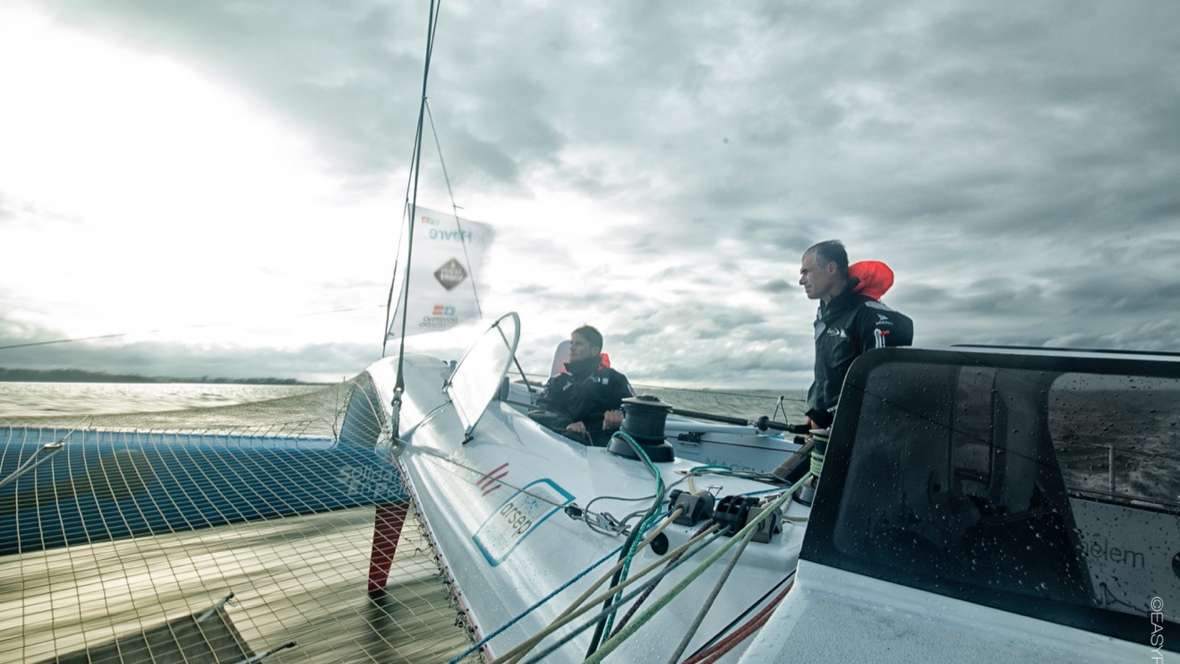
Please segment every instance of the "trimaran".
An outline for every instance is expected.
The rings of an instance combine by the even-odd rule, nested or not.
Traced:
[[[368,593],[382,595],[408,500],[414,505],[473,641],[451,660],[672,662],[887,661],[1164,661],[1180,645],[1180,470],[1177,464],[1180,358],[1177,354],[983,347],[873,350],[855,362],[846,379],[834,428],[797,438],[770,423],[726,424],[678,416],[658,400],[630,399],[621,431],[604,447],[585,446],[529,417],[536,393],[527,379],[512,381],[522,322],[508,313],[483,327],[463,353],[439,352],[456,331],[411,338],[393,329],[399,349],[358,376],[336,440],[265,436],[253,441],[212,436],[123,437],[91,431],[89,448],[72,432],[7,430],[0,460],[0,552],[24,556],[40,549],[361,505],[376,505]],[[438,12],[432,2],[404,257],[395,293],[408,300],[426,86]],[[96,489],[97,473],[134,455],[146,481]],[[112,529],[106,516],[133,510],[148,516]],[[259,659],[243,646],[242,662]]]
[[[857,360],[845,384],[835,428],[811,433],[803,447],[777,432],[677,419],[668,424],[665,404],[629,399],[622,428],[605,448],[583,445],[528,418],[532,393],[507,380],[520,341],[520,319],[510,313],[494,321],[460,358],[407,350],[403,328],[399,352],[366,370],[375,411],[366,430],[383,432],[373,443],[397,462],[477,643],[471,647],[494,661],[774,661],[828,659],[907,661],[993,661],[997,657],[1105,662],[1149,657],[1174,644],[1160,635],[1175,628],[1165,609],[1180,600],[1180,526],[1176,481],[1148,491],[1112,462],[1106,487],[1095,481],[1089,461],[1095,445],[1125,460],[1159,452],[1174,458],[1180,362],[1176,356],[971,347],[945,350],[882,349]],[[1119,412],[1143,413],[1133,434],[1078,432]],[[749,451],[770,452],[774,463],[796,458],[795,470],[770,475],[775,465]]]

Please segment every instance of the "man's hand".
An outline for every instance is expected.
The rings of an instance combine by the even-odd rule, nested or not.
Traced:
[[[620,410],[613,410],[604,412],[603,421],[603,430],[618,429],[624,418],[624,413]]]
[[[565,431],[581,435],[586,435],[587,431],[583,422],[581,421],[574,421],[566,427]]]

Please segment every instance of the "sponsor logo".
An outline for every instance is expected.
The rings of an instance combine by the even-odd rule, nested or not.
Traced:
[[[432,310],[432,316],[444,316],[453,317],[456,313],[455,306],[440,304],[434,304]]]
[[[830,328],[827,331],[827,335],[831,336],[843,338],[848,338],[845,330],[837,328]]]
[[[477,486],[485,496],[497,490],[503,486],[501,482],[508,474],[508,468],[509,464],[505,462],[482,476],[476,483]]]
[[[1142,552],[1129,549],[1124,546],[1120,547],[1117,542],[1113,545],[1107,536],[1099,539],[1099,536],[1091,535],[1089,540],[1082,542],[1079,546],[1080,552],[1088,558],[1106,562],[1111,562],[1133,568],[1142,568],[1146,566],[1146,558]]]
[[[350,495],[357,495],[372,498],[381,498],[396,493],[400,487],[400,483],[393,469],[379,469],[366,466],[356,466],[350,465],[341,467],[337,479],[342,484],[345,492]]]
[[[446,330],[458,324],[458,317],[434,316],[424,316],[420,321],[418,325],[418,329],[429,330]]]
[[[468,275],[466,271],[457,259],[451,258],[434,272],[435,279],[448,291],[453,289],[465,280]]]
[[[462,230],[452,230],[438,229],[430,228],[428,235],[429,239],[433,240],[471,242],[475,239],[472,231]]]
[[[519,543],[551,516],[574,500],[574,496],[549,479],[538,479],[519,489],[486,519],[472,538],[490,566],[497,566],[508,556]],[[507,463],[485,474],[481,487],[494,486],[507,472]]]

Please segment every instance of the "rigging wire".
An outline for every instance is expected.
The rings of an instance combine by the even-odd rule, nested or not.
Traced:
[[[407,214],[409,210],[409,196],[413,173],[413,160],[415,152],[412,147],[410,159],[411,167],[407,172],[407,179],[402,216],[402,226],[394,256],[395,260],[386,305],[386,316],[382,340],[382,357],[385,356],[387,342],[391,332],[392,318],[396,318],[396,310],[393,309],[394,303],[393,297],[397,283],[397,276],[399,272],[399,267],[401,244],[405,239]],[[416,134],[414,144],[417,144],[418,138]]]
[[[459,232],[460,242],[463,248],[465,261],[468,269],[478,316],[483,317],[481,303],[480,303],[476,276],[472,267],[468,251],[466,237],[457,211],[458,207],[455,202],[451,183],[446,166],[428,98],[425,107],[435,143],[452,208],[456,226]]]
[[[415,152],[412,165],[413,179],[413,189],[410,206],[407,242],[407,255],[402,293],[403,301],[408,297],[411,273],[409,267],[412,263],[414,219],[416,214],[418,189],[420,175],[422,134],[426,107],[428,78],[434,42],[441,6],[441,0],[431,0],[428,13],[428,27],[426,51],[423,70],[422,89],[415,141]],[[404,376],[405,334],[408,317],[403,314],[402,319],[397,371],[392,404],[400,412],[401,397],[405,387]]]

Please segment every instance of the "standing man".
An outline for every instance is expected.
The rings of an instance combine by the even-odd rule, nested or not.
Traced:
[[[621,400],[635,395],[625,375],[611,368],[602,354],[603,336],[593,326],[585,325],[574,330],[570,337],[570,355],[563,372],[550,379],[537,402],[543,409],[563,415],[568,423],[563,429],[579,438],[589,439],[593,444],[604,444],[611,434],[622,422]]]
[[[850,273],[847,252],[840,240],[828,240],[816,244],[805,251],[802,257],[799,282],[809,299],[821,301],[814,324],[815,352],[814,381],[808,392],[807,415],[811,428],[827,428],[831,426],[846,373],[854,359],[870,349],[891,346],[907,346],[912,344],[913,324],[911,319],[876,300],[892,284],[892,273],[882,263],[862,264],[870,270],[876,267],[887,273],[888,284],[872,290],[872,297],[864,291],[873,274],[863,272],[863,277]]]

